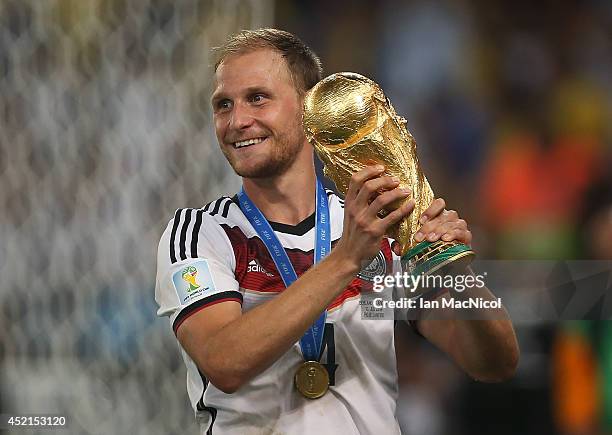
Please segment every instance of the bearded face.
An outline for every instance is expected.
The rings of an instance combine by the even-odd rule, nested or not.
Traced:
[[[301,124],[302,108],[302,99],[294,84],[284,58],[276,50],[266,49],[259,49],[254,51],[229,56],[219,66],[216,72],[216,85],[212,100],[216,134],[222,151],[235,172],[242,177],[253,178],[270,177],[281,174],[289,168],[303,149],[305,138]]]

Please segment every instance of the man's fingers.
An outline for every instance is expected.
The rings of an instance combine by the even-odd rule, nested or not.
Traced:
[[[460,224],[456,221],[444,222],[442,215],[422,227],[419,232],[423,234],[425,239],[430,242],[438,241],[444,234],[448,233],[452,233],[453,229],[460,228]]]
[[[432,221],[422,227],[415,235],[415,241],[419,242],[424,241],[434,242],[440,239],[446,241],[456,240],[466,244],[470,244],[472,236],[471,232],[467,229],[467,225],[465,221],[461,219],[443,223]]]
[[[436,229],[441,225],[439,218],[435,218],[434,220],[428,222],[424,225],[415,233],[414,237],[415,241],[420,242],[428,240],[431,235],[436,233]]]
[[[442,235],[441,239],[444,241],[457,241],[465,244],[469,246],[472,240],[472,235],[470,230],[458,228],[455,228],[448,231]]]
[[[367,180],[362,186],[355,200],[356,203],[363,207],[368,206],[372,197],[378,195],[372,203],[381,196],[386,194],[389,192],[385,192],[379,195],[377,192],[384,190],[389,190],[395,188],[399,183],[399,179],[392,177],[385,176]],[[383,207],[381,206],[378,211]],[[400,189],[394,189],[395,191]]]
[[[417,242],[425,240],[433,241],[437,240],[437,236],[429,236],[436,233],[438,237],[445,233],[448,228],[455,227],[466,230],[468,228],[465,220],[459,219],[456,211],[451,210],[449,211],[444,211],[436,217],[422,225],[417,232],[414,237]]]
[[[440,214],[444,209],[446,205],[444,199],[438,198],[433,201],[428,208],[424,211],[419,220],[422,225],[426,223],[427,221],[431,220]]]
[[[374,165],[372,166],[367,166],[361,170],[353,174],[351,178],[345,199],[354,199],[357,195],[366,181],[372,178],[381,174],[384,170],[384,165]]]
[[[368,215],[372,218],[376,216],[380,211],[388,205],[399,199],[405,198],[411,194],[410,189],[398,187],[392,190],[384,192],[376,197],[371,203],[368,208]]]
[[[377,225],[379,225],[383,230],[383,232],[392,225],[398,222],[403,218],[409,215],[413,211],[415,207],[415,203],[414,199],[411,199],[403,205],[397,209],[391,212],[386,216],[378,221]]]

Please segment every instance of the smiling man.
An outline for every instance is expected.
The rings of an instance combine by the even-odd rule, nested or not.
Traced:
[[[156,296],[160,315],[169,316],[187,367],[188,392],[203,433],[374,434],[399,432],[395,411],[397,380],[392,320],[362,321],[359,303],[360,291],[372,286],[361,269],[372,261],[390,274],[394,257],[391,240],[384,236],[388,227],[413,212],[413,201],[380,219],[377,212],[394,201],[411,193],[398,187],[398,180],[382,175],[382,167],[368,167],[354,175],[344,201],[330,191],[325,191],[315,175],[313,149],[304,136],[301,121],[304,94],[322,77],[319,59],[296,36],[273,28],[239,32],[218,50],[212,101],[217,140],[230,165],[243,181],[243,190],[233,197],[223,197],[199,209],[179,209],[164,232],[159,245]],[[447,353],[472,377],[492,382],[512,375],[519,355],[513,330],[507,316],[497,320],[470,322],[455,320],[417,322],[419,332]],[[472,240],[466,223],[453,212],[445,212],[443,200],[436,200],[425,213],[422,231],[432,242],[447,234],[466,244]],[[189,292],[190,283],[181,277],[190,270],[198,289]]]

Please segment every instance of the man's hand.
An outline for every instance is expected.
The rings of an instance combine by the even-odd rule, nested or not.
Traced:
[[[452,210],[445,210],[445,202],[443,198],[439,198],[434,200],[421,216],[419,221],[422,225],[413,238],[418,242],[426,241],[433,242],[438,240],[449,241],[456,241],[470,246],[472,239],[472,235],[465,220],[461,219],[456,211]],[[401,254],[399,242],[393,242],[392,250],[398,255]]]
[[[410,200],[403,206],[381,218],[377,215],[381,210],[396,200],[405,198],[411,194],[410,190],[399,188],[399,179],[381,175],[384,170],[384,166],[369,166],[352,175],[345,200],[344,225],[342,238],[336,246],[337,250],[343,251],[344,255],[360,268],[361,263],[375,256],[380,249],[381,240],[389,227],[409,215],[414,208],[414,200]]]

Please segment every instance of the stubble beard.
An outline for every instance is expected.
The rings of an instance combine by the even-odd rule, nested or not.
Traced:
[[[223,150],[225,155],[236,174],[244,178],[250,178],[255,179],[268,178],[280,175],[286,172],[293,164],[301,152],[304,145],[304,139],[303,134],[299,134],[297,128],[301,128],[301,124],[288,131],[294,132],[294,134],[287,134],[275,137],[270,136],[268,140],[274,140],[273,149],[269,152],[269,156],[264,160],[255,165],[251,165],[246,167],[242,167],[236,163],[229,153]]]

